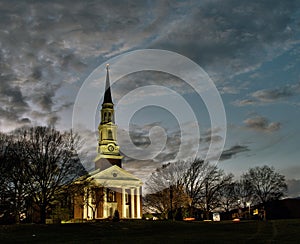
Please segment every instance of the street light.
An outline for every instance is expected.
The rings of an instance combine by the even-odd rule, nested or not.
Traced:
[[[246,202],[246,206],[250,209],[248,210],[249,212],[249,218],[250,220],[251,212],[251,208],[250,210],[251,206],[251,202]]]

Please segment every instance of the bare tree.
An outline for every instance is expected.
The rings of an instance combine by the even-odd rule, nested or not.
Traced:
[[[7,222],[9,217],[11,216],[14,211],[12,203],[13,199],[10,184],[11,186],[11,181],[10,176],[11,168],[9,164],[9,150],[11,142],[11,138],[5,134],[1,133],[0,134],[0,213],[2,221],[3,222]]]
[[[166,218],[170,212],[172,217],[175,217],[180,208],[188,206],[188,197],[184,189],[184,174],[187,168],[188,163],[184,162],[177,162],[175,163],[171,163],[164,165],[160,168],[153,172],[149,178],[146,183],[146,189],[148,194],[144,197],[144,207],[150,210],[155,211],[159,213]]]
[[[167,188],[163,190],[158,192],[150,193],[146,194],[143,198],[143,207],[146,212],[149,211],[159,213],[163,218],[167,218],[168,217],[168,213],[170,210],[170,192],[169,188]]]
[[[219,198],[220,196],[219,192],[222,191],[225,186],[232,181],[233,175],[231,174],[226,175],[223,170],[219,169],[218,169],[216,165],[210,165],[208,169],[207,173],[204,179],[204,187],[201,191],[201,198],[199,202],[200,207],[202,208],[205,214],[205,218],[209,220],[209,213],[213,210],[220,206],[220,202]]]
[[[203,196],[202,192],[203,192],[205,185],[205,181],[204,181],[210,169],[209,164],[208,162],[204,162],[204,160],[198,159],[194,161],[189,163],[188,167],[184,173],[184,180],[185,190],[190,199],[189,204],[189,208],[190,216],[194,216],[194,209],[198,206],[200,201],[201,201]]]
[[[27,173],[27,166],[28,162],[24,153],[23,139],[21,136],[15,137],[11,135],[2,134],[0,135],[1,149],[1,156],[0,162],[1,164],[0,168],[1,174],[1,189],[2,195],[1,199],[2,203],[6,202],[6,207],[2,208],[4,212],[11,210],[11,215],[13,216],[16,223],[20,223],[20,216],[26,212],[25,199],[28,195],[27,185],[29,180],[29,177]]]
[[[258,204],[259,202],[259,200],[253,195],[252,191],[253,191],[251,186],[247,180],[246,181],[243,177],[239,180],[241,181],[236,182],[236,192],[238,199],[237,198],[239,207],[246,207],[247,203],[247,202],[251,202],[253,204]]]
[[[65,184],[71,181],[80,175],[84,173],[84,171],[78,159],[74,153],[80,142],[79,137],[71,132],[66,132],[62,133],[50,127],[35,127],[27,129],[23,129],[21,133],[25,134],[23,142],[25,146],[26,156],[28,159],[27,171],[30,176],[28,187],[33,205],[38,207],[40,214],[40,219],[41,223],[45,223],[47,210],[50,208],[56,194],[61,188]]]
[[[145,203],[148,208],[152,208],[161,213],[167,214],[172,209],[180,209],[183,207],[189,210],[189,217],[194,215],[194,209],[200,207],[206,214],[207,219],[209,214],[209,212],[219,206],[219,193],[225,185],[231,182],[233,175],[225,175],[223,171],[212,165],[200,159],[197,159],[192,162],[188,161],[180,162],[174,162],[176,163],[166,165],[154,172],[147,181],[146,188],[149,193],[144,197]]]
[[[262,203],[264,207],[264,219],[266,219],[266,213],[265,209],[266,203],[271,202],[269,201],[277,200],[284,196],[287,189],[287,185],[285,181],[285,177],[277,172],[276,172],[274,168],[266,165],[265,166],[259,167],[250,168],[247,173],[243,174],[242,177],[243,182],[246,188],[248,188],[251,193],[253,199],[257,199],[259,203]]]
[[[224,185],[224,186],[219,192],[219,207],[221,207],[225,212],[229,212],[231,210],[236,208],[239,204],[240,197],[239,192],[239,183],[237,182],[228,182],[228,183]]]

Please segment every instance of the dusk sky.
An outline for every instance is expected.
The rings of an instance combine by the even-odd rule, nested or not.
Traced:
[[[74,115],[77,111],[74,105],[85,85],[96,85],[89,83],[89,77],[96,68],[99,75],[96,79],[97,93],[90,93],[80,105],[88,109],[97,106],[87,120],[93,121],[94,129],[84,128],[86,158],[81,158],[88,169],[93,167],[92,160],[96,153],[97,139],[96,133],[105,81],[105,64],[110,63],[112,94],[116,109],[116,122],[119,127],[119,144],[125,155],[124,168],[145,180],[156,167],[175,159],[182,142],[180,159],[188,158],[195,145],[200,147],[196,156],[204,157],[211,142],[216,150],[225,143],[218,165],[227,172],[233,172],[237,178],[251,167],[268,164],[285,175],[289,185],[289,196],[300,195],[300,57],[300,1],[255,0],[251,1],[235,0],[153,1],[26,1],[0,0],[0,131],[7,132],[25,125],[52,125],[61,130],[70,130],[74,125]],[[224,105],[227,125],[212,128],[210,124],[210,108],[206,108],[204,98],[184,80],[159,70],[153,71],[133,72],[115,81],[119,67],[117,63],[118,57],[124,57],[129,66],[134,64],[133,56],[125,55],[141,49],[156,49],[170,51],[187,58],[201,67],[215,85]],[[172,101],[172,95],[168,94],[169,90],[174,91],[175,97],[184,99],[192,109],[191,115],[182,104],[173,103],[179,110],[168,111],[166,103]],[[132,146],[123,135],[127,130],[125,116],[133,112],[129,127]],[[180,72],[188,77],[196,77],[189,67],[182,65]],[[158,154],[147,157],[143,155],[148,149],[159,150]],[[130,157],[126,154],[136,151],[136,147],[143,148]],[[143,108],[134,110],[135,104],[144,104]],[[202,138],[194,137],[198,127]],[[149,132],[154,125],[153,136],[149,140]],[[159,148],[161,142],[166,142],[164,147]],[[188,140],[181,139],[185,135]],[[155,91],[151,90],[156,85]]]

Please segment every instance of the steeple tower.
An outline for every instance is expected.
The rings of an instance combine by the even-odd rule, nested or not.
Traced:
[[[95,168],[103,170],[113,165],[117,165],[117,166],[121,167],[121,159],[124,157],[120,155],[119,151],[119,147],[117,144],[117,125],[115,125],[114,110],[114,105],[112,101],[109,74],[109,66],[107,63],[106,69],[107,69],[105,89],[104,97],[102,105],[100,123],[98,127],[99,137],[98,145],[97,150],[97,156],[94,161],[95,163]]]

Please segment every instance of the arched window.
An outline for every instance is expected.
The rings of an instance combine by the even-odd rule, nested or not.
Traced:
[[[110,189],[107,189],[107,202],[116,202],[116,192]]]

